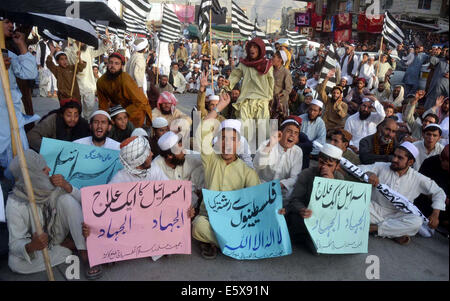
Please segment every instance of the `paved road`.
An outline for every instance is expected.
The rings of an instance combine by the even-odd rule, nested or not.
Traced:
[[[192,255],[173,255],[169,257],[164,257],[155,262],[147,258],[121,262],[104,267],[104,275],[101,280],[120,280],[213,281],[233,281],[244,280],[263,281],[350,280],[367,280],[366,271],[370,264],[365,261],[370,254],[379,257],[380,269],[380,280],[449,280],[449,243],[447,239],[438,234],[432,238],[414,237],[409,246],[401,246],[391,240],[370,236],[369,241],[369,254],[341,255],[324,255],[314,256],[301,246],[293,245],[293,254],[278,258],[250,261],[238,261],[219,254],[216,260],[205,260],[201,257],[197,242],[192,240]],[[29,275],[19,275],[11,272],[7,265],[7,259],[0,259],[0,280],[47,280],[45,272]],[[36,113],[41,114],[58,107],[58,102],[54,99],[37,98],[34,100]],[[195,101],[195,94],[178,95],[179,105],[183,112],[190,113]],[[64,275],[67,265],[61,265],[53,271],[57,280],[65,280]],[[85,279],[81,272],[81,280]]]

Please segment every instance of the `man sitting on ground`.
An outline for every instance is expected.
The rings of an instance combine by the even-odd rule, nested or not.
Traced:
[[[77,143],[88,145],[100,147],[116,150],[120,150],[120,143],[108,137],[110,131],[112,127],[112,122],[110,117],[108,113],[102,110],[98,110],[93,113],[90,119],[90,124],[91,136],[85,137],[72,142]]]

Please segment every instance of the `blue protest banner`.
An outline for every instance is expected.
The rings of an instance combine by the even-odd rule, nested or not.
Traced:
[[[40,153],[44,158],[51,170],[49,175],[58,174],[63,175],[67,181],[77,188],[107,184],[116,173],[123,167],[119,159],[119,151],[76,143],[47,138],[43,138]]]
[[[290,238],[284,216],[277,213],[282,207],[282,196],[279,180],[239,190],[220,192],[203,189],[203,199],[209,216],[209,220],[218,241],[223,254],[238,259],[258,259],[275,257],[287,255],[292,253]]]
[[[313,184],[313,188],[308,209],[312,210],[312,217],[304,219],[305,224],[319,253],[336,254],[343,254],[364,253],[368,253],[368,238],[370,222],[370,215],[371,185],[362,183],[330,179],[320,177],[316,177]]]

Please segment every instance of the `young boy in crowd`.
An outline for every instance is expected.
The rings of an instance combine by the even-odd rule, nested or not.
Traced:
[[[72,99],[81,103],[81,98],[79,88],[76,77],[73,87],[73,92],[71,93],[72,88],[72,84],[74,77],[75,65],[70,65],[67,56],[64,52],[60,51],[56,52],[56,48],[51,44],[49,44],[51,55],[47,57],[46,64],[50,71],[53,73],[57,80],[58,94],[58,98],[60,103],[65,100]],[[78,63],[76,73],[81,72],[86,66],[86,62],[82,61],[80,57],[81,53],[82,52],[78,51]],[[58,67],[53,62],[52,57],[54,54]]]
[[[121,142],[126,139],[130,137],[132,132],[133,132],[134,128],[133,124],[129,121],[129,117],[127,112],[121,105],[117,105],[110,109],[110,114],[112,121],[113,125],[109,137],[117,142]]]

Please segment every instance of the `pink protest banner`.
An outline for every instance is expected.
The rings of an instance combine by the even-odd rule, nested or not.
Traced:
[[[111,262],[153,256],[169,254],[191,254],[191,221],[188,212],[191,202],[191,181],[146,181],[142,182],[121,183],[86,187],[81,189],[83,214],[85,223],[90,227],[90,234],[87,240],[87,246],[90,266]]]

